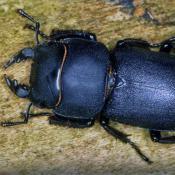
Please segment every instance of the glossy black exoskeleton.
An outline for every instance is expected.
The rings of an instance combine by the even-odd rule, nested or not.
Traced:
[[[175,143],[175,136],[167,137],[161,137],[161,131],[175,131],[175,114],[174,110],[175,98],[175,56],[169,54],[174,47],[173,45],[175,38],[173,37],[158,44],[151,44],[146,41],[135,39],[127,39],[119,41],[116,46],[111,52],[101,43],[96,40],[96,36],[89,32],[73,30],[53,30],[49,36],[40,31],[40,24],[32,17],[20,9],[17,13],[31,21],[36,25],[25,26],[35,32],[36,44],[35,48],[24,48],[11,58],[3,67],[7,68],[13,64],[29,59],[33,60],[31,71],[30,82],[30,86],[21,84],[5,75],[5,79],[8,86],[18,97],[27,98],[31,101],[26,111],[22,113],[24,121],[8,122],[2,122],[1,126],[10,126],[27,123],[30,117],[45,115],[49,116],[49,120],[50,124],[63,125],[71,127],[83,128],[92,126],[98,117],[101,125],[107,132],[123,142],[131,145],[142,159],[149,163],[152,163],[128,137],[128,135],[121,132],[109,125],[109,120],[115,120],[119,122],[149,129],[152,140],[161,143]],[[32,105],[42,108],[52,109],[52,112],[30,113],[30,109]],[[151,51],[151,48],[160,48],[160,52]],[[43,43],[39,42],[39,35],[43,38]]]

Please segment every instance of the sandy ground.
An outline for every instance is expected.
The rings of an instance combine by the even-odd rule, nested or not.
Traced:
[[[96,123],[94,127],[87,129],[72,129],[64,127],[54,126],[49,125],[46,117],[31,119],[29,124],[7,128],[0,127],[0,175],[5,174],[33,174],[52,175],[56,174],[63,175],[90,175],[94,174],[105,175],[122,174],[139,175],[148,174],[159,175],[175,175],[175,145],[163,145],[152,143],[149,137],[147,130],[130,126],[113,123],[117,128],[131,135],[131,139],[138,144],[145,154],[147,154],[155,162],[151,165],[148,165],[139,158],[131,148],[110,136]],[[129,37],[140,38],[153,42],[158,42],[171,36],[175,35],[175,26],[171,25],[163,25],[159,26],[143,21],[136,17],[131,17],[126,14],[121,12],[117,6],[113,6],[100,0],[33,0],[29,1],[15,0],[1,0],[0,3],[0,94],[0,121],[11,119],[19,119],[20,113],[26,106],[27,100],[20,99],[13,95],[7,87],[3,78],[4,73],[9,74],[12,78],[15,77],[23,83],[27,83],[30,75],[30,66],[31,62],[27,61],[23,64],[14,65],[9,69],[5,71],[2,67],[9,57],[25,46],[34,46],[33,33],[30,31],[22,29],[26,22],[15,13],[16,8],[23,8],[38,19],[41,23],[43,32],[49,33],[52,28],[69,29],[84,29],[96,33],[99,41],[104,42],[108,48],[113,48],[117,40]],[[154,15],[163,22],[171,22],[172,24],[175,19],[175,0],[168,1],[158,0],[153,1],[149,0],[144,6],[151,9]],[[35,108],[34,111],[40,111]]]

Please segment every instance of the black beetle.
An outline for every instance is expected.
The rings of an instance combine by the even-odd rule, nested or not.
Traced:
[[[98,115],[101,126],[110,134],[124,143],[129,143],[135,150],[142,159],[149,163],[152,163],[129,138],[127,135],[110,126],[108,120],[115,120],[118,122],[146,128],[150,130],[152,140],[161,143],[175,143],[175,137],[161,137],[161,131],[171,131],[175,130],[175,113],[174,109],[175,95],[175,56],[169,54],[174,47],[175,36],[158,44],[151,44],[146,41],[137,39],[125,39],[117,42],[116,47],[110,52],[104,45],[96,40],[95,34],[83,31],[73,30],[53,30],[49,36],[40,31],[40,24],[20,8],[17,12],[22,16],[32,21],[35,25],[27,25],[27,28],[35,31],[36,45],[34,48],[25,48],[20,51],[7,62],[3,67],[7,68],[13,64],[29,59],[33,60],[30,79],[30,86],[18,84],[17,80],[12,80],[5,75],[5,79],[8,86],[18,97],[25,98],[29,98],[31,102],[26,111],[22,113],[24,120],[15,122],[2,122],[1,126],[10,126],[27,123],[30,117],[45,115],[49,116],[50,124],[62,125],[79,128],[89,127],[93,125]],[[52,113],[47,112],[31,114],[30,111],[32,104],[41,108],[48,108],[52,109]],[[152,51],[151,48],[160,48],[160,52]],[[43,42],[39,43],[39,35],[43,38]]]

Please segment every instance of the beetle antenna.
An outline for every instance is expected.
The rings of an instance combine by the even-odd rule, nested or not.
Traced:
[[[36,30],[35,26],[34,26],[30,24],[26,24],[24,27],[25,30],[26,28],[35,32]],[[50,38],[46,35],[46,34],[39,30],[39,35],[43,38],[47,40]]]
[[[27,18],[28,19],[35,24],[35,38],[37,46],[39,43],[39,37],[38,37],[40,32],[39,28],[40,30],[40,23],[33,18],[33,17],[28,14],[23,10],[22,9],[18,9],[17,12],[19,14],[23,17]]]

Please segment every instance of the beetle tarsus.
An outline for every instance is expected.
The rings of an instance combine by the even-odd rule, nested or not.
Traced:
[[[22,121],[13,121],[15,122],[11,121],[1,122],[1,126],[6,127],[8,127],[22,124],[27,124],[28,122],[28,120],[30,116],[29,117],[30,108],[32,107],[32,103],[29,103],[29,104],[26,111],[24,116],[24,120]]]
[[[8,61],[4,64],[4,68],[6,69],[12,65],[16,63],[20,63],[20,62],[25,60],[28,59],[33,58],[34,56],[34,50],[31,48],[25,48],[20,51],[15,55]]]
[[[26,124],[26,122],[22,121],[16,122],[12,122],[9,121],[5,122],[1,122],[1,126],[4,127],[8,127],[17,125],[22,124]]]
[[[42,112],[40,113],[30,113],[28,114],[30,118],[34,117],[43,116],[53,116],[53,113],[46,112]],[[27,112],[21,112],[21,116],[24,117],[25,117],[26,113]]]

